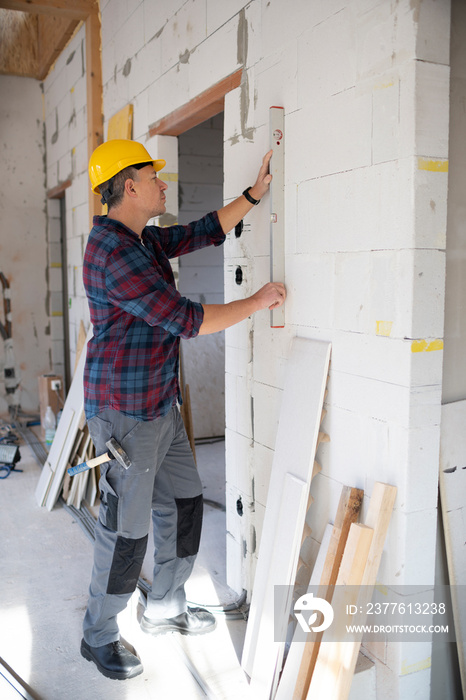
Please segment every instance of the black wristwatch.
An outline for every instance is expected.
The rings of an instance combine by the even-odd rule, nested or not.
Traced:
[[[249,191],[251,188],[252,187],[247,187],[243,192],[242,194],[244,195],[248,202],[254,205],[258,205],[259,204],[261,200],[254,199],[249,193]]]

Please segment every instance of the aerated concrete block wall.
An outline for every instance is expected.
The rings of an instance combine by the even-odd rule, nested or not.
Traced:
[[[51,314],[55,301],[53,290],[54,281],[53,254],[48,258],[45,201],[45,175],[44,168],[45,148],[42,117],[43,107],[40,84],[35,80],[2,75],[0,79],[0,125],[1,141],[0,174],[2,184],[0,190],[0,269],[9,283],[9,289],[4,290],[0,281],[0,321],[5,327],[7,320],[11,321],[14,357],[7,357],[3,338],[0,333],[0,414],[8,414],[9,403],[7,399],[4,378],[5,361],[11,371],[10,359],[14,360],[15,379],[20,382],[20,388],[14,399],[24,411],[31,413],[38,411],[39,401],[37,376],[54,370],[51,340]],[[11,313],[10,319],[5,318],[4,300],[8,294]],[[53,232],[49,232],[49,240],[54,240]]]
[[[450,0],[380,0],[228,0],[173,0],[163,3],[101,0],[104,123],[129,102],[134,106],[133,135],[156,156],[174,160],[166,171],[176,173],[176,144],[171,136],[148,137],[149,126],[241,68],[241,85],[226,95],[224,119],[224,201],[232,200],[254,182],[261,159],[269,146],[268,107],[279,104],[285,110],[286,328],[270,330],[268,312],[258,314],[226,332],[226,376],[227,550],[229,584],[236,590],[252,590],[290,344],[294,335],[333,342],[324,427],[331,441],[318,449],[323,470],[312,483],[313,502],[309,517],[315,540],[320,542],[326,523],[333,520],[343,484],[365,489],[364,518],[375,480],[397,485],[398,494],[378,578],[385,584],[433,584],[437,511],[437,483],[443,342],[448,141]],[[49,187],[72,172],[73,184],[67,199],[72,323],[85,315],[85,302],[78,274],[88,229],[84,129],[82,29],[45,82]],[[267,198],[246,217],[244,234],[238,239],[230,233],[224,247],[225,301],[248,296],[269,280],[269,214]],[[429,697],[430,644],[398,644],[366,649],[377,661],[378,699]],[[296,399],[297,411],[306,399],[306,387]],[[243,284],[235,284],[236,268],[242,267]]]
[[[89,231],[89,180],[87,172],[88,155],[87,142],[87,126],[85,44],[84,26],[80,28],[60,55],[43,84],[44,96],[47,192],[71,180],[71,185],[64,190],[66,215],[61,222],[59,202],[55,199],[47,199],[49,226],[55,231],[64,225],[67,253],[67,265],[66,274],[69,299],[63,301],[68,304],[70,348],[70,368],[73,375],[80,322],[87,328],[89,324],[89,313],[82,280],[82,264],[85,245]],[[57,346],[63,347],[63,337],[61,326],[57,322],[53,338]]]

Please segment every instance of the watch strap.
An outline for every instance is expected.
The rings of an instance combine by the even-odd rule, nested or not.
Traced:
[[[254,205],[258,205],[259,204],[261,200],[254,199],[249,193],[249,190],[252,188],[250,187],[249,187],[245,189],[242,194],[244,195],[248,202]]]

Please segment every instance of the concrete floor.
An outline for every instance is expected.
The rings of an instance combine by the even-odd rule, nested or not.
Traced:
[[[0,481],[0,565],[1,581],[0,614],[0,657],[32,690],[19,693],[5,678],[9,675],[0,665],[0,699],[5,700],[34,697],[44,700],[102,700],[110,697],[114,700],[149,699],[165,700],[211,698],[230,700],[249,697],[249,686],[239,663],[246,627],[244,619],[233,620],[219,613],[217,629],[213,633],[197,638],[187,638],[174,633],[154,639],[140,630],[136,617],[139,593],[135,594],[119,620],[122,637],[135,647],[144,665],[144,674],[127,681],[113,681],[101,675],[94,665],[80,657],[81,624],[87,601],[87,592],[92,564],[92,543],[72,516],[59,502],[51,512],[38,506],[34,496],[41,469],[30,446],[22,444],[19,471]],[[224,446],[222,442],[197,446],[197,463],[205,487],[206,507],[201,547],[194,572],[187,586],[188,599],[196,604],[219,605],[232,604],[238,597],[225,584]],[[142,577],[150,580],[152,567],[149,554],[144,564]]]

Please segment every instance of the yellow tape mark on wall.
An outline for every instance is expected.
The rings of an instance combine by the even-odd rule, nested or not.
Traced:
[[[448,160],[433,160],[425,159],[420,157],[418,160],[418,169],[423,170],[434,172],[448,172]]]
[[[386,337],[390,336],[392,328],[393,322],[389,321],[376,321],[376,334],[380,336],[386,336]]]
[[[443,349],[444,344],[442,339],[437,339],[430,341],[424,339],[412,341],[411,346],[411,350],[413,353],[418,352],[428,352],[435,351]]]
[[[170,173],[161,171],[158,173],[158,177],[165,182],[178,182],[178,173]]]
[[[376,90],[385,89],[394,86],[394,81],[391,81],[387,83],[383,83],[374,85],[374,89]]]
[[[413,664],[406,664],[406,662],[402,660],[401,671],[402,676],[406,675],[430,668],[431,666],[431,657],[429,657],[424,660],[417,662]]]

